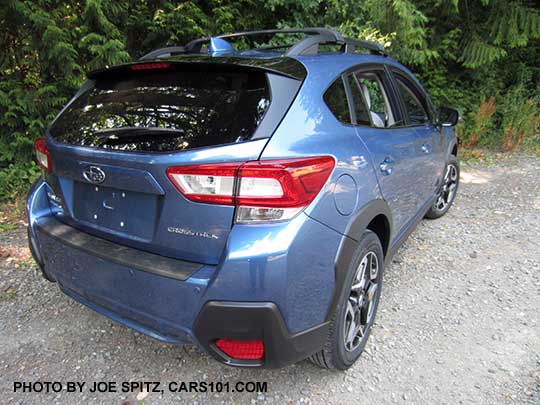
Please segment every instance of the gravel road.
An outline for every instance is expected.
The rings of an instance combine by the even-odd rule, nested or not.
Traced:
[[[194,347],[178,347],[160,343],[116,324],[67,298],[52,284],[45,281],[29,263],[24,228],[0,232],[0,403],[117,403],[167,404],[172,402],[299,403],[469,403],[507,403],[540,404],[540,159],[516,154],[487,164],[463,165],[460,190],[453,209],[441,220],[422,222],[397,254],[385,274],[382,299],[373,333],[362,358],[347,372],[323,371],[307,361],[279,370],[237,369],[220,365]],[[50,381],[83,381],[90,385],[93,381],[159,381],[164,389],[170,381],[245,381],[267,381],[267,393],[146,393],[90,393],[14,393],[14,381]]]

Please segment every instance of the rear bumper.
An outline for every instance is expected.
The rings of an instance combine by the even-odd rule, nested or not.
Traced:
[[[46,237],[55,239],[61,244],[83,251],[88,254],[116,264],[127,266],[149,273],[183,281],[187,280],[190,276],[204,267],[202,264],[169,258],[118,244],[89,234],[78,230],[59,221],[52,217],[45,217],[35,223],[36,232],[39,239]]]
[[[320,350],[326,339],[328,332],[329,323],[327,322],[307,330],[294,334],[289,333],[278,308],[274,303],[264,302],[254,303],[209,301],[202,309],[195,323],[194,331],[200,344],[217,360],[226,364],[236,366],[278,368],[299,361]],[[239,360],[232,359],[215,347],[214,342],[219,338],[225,338],[243,340],[263,340],[265,349],[265,356],[263,361]]]
[[[182,274],[182,270],[186,263],[180,260],[176,263],[179,270],[173,276],[160,267],[160,262],[153,268],[144,261],[133,265],[128,264],[124,258],[114,256],[116,249],[106,250],[108,241],[84,234],[80,236],[79,231],[49,217],[44,217],[33,224],[37,242],[29,243],[40,248],[39,256],[43,258],[43,271],[50,278],[55,280],[64,293],[85,305],[110,318],[150,336],[165,342],[182,344],[195,342],[191,329],[192,324],[199,311],[203,294],[215,269],[211,266],[200,265],[198,270],[187,279],[180,281],[177,276]],[[97,244],[103,250],[98,254],[95,250]],[[174,263],[168,262],[168,266],[174,269]],[[78,238],[85,235],[90,237],[86,239]],[[65,238],[72,238],[69,243]],[[131,256],[128,249],[126,256]]]
[[[219,361],[230,365],[250,367],[280,367],[303,359],[321,348],[327,336],[327,314],[334,288],[333,257],[328,253],[336,250],[341,239],[338,234],[305,216],[290,224],[271,227],[265,231],[264,245],[254,243],[256,227],[238,227],[232,231],[222,260],[218,266],[199,264],[171,259],[123,246],[82,232],[56,219],[56,214],[48,207],[45,183],[37,183],[28,198],[29,244],[46,277],[57,282],[63,293],[113,320],[161,341],[179,344],[196,343]],[[265,359],[257,362],[234,361],[216,349],[214,342],[220,338],[251,340],[263,340],[265,345]],[[313,250],[313,244],[323,245],[318,239],[324,240],[326,249]],[[299,238],[295,235],[300,231],[308,232],[309,238]]]
[[[218,361],[231,366],[277,368],[291,364],[304,359],[320,350],[326,339],[328,333],[329,321],[308,330],[294,334],[289,334],[278,307],[273,303],[222,302],[212,301],[205,304],[196,320],[193,333],[190,329],[182,332],[170,328],[168,334],[163,329],[158,331],[125,315],[127,311],[112,310],[99,305],[72,291],[61,287],[64,293],[75,300],[100,314],[105,316],[121,324],[162,342],[176,344],[196,343]],[[214,343],[219,338],[246,340],[263,340],[265,349],[265,355],[263,360],[238,360],[231,358],[217,348]]]

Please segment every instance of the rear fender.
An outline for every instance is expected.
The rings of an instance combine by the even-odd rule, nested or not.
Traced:
[[[388,223],[392,223],[391,213],[387,203],[381,199],[376,199],[364,206],[352,219],[349,224],[340,244],[335,261],[335,288],[333,298],[327,316],[327,320],[330,320],[335,312],[343,289],[346,276],[358,247],[358,242],[366,230],[370,222],[377,216],[383,214],[387,219]],[[389,246],[391,245],[392,233],[390,229]]]
[[[44,259],[42,255],[42,249],[36,234],[35,224],[38,219],[44,216],[51,215],[51,211],[47,195],[48,187],[41,177],[32,186],[27,197],[26,210],[28,221],[27,235],[30,251],[33,257],[45,278],[49,281],[56,281],[44,270]]]

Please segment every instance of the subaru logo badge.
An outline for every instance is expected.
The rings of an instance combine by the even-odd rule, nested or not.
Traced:
[[[106,176],[103,170],[100,168],[96,166],[88,166],[83,172],[83,177],[89,182],[93,184],[99,184],[105,181]]]

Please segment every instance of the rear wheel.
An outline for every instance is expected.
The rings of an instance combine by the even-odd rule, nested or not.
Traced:
[[[331,322],[329,335],[322,350],[310,357],[311,361],[323,368],[344,370],[352,366],[361,354],[367,342],[375,317],[380,297],[382,285],[382,275],[384,263],[383,250],[378,237],[372,231],[366,231],[361,240],[354,259],[349,268],[339,302]]]
[[[458,190],[460,170],[458,161],[456,157],[452,155],[447,164],[442,186],[438,195],[434,203],[426,215],[427,218],[432,219],[436,219],[442,217],[451,207],[455,199]]]

